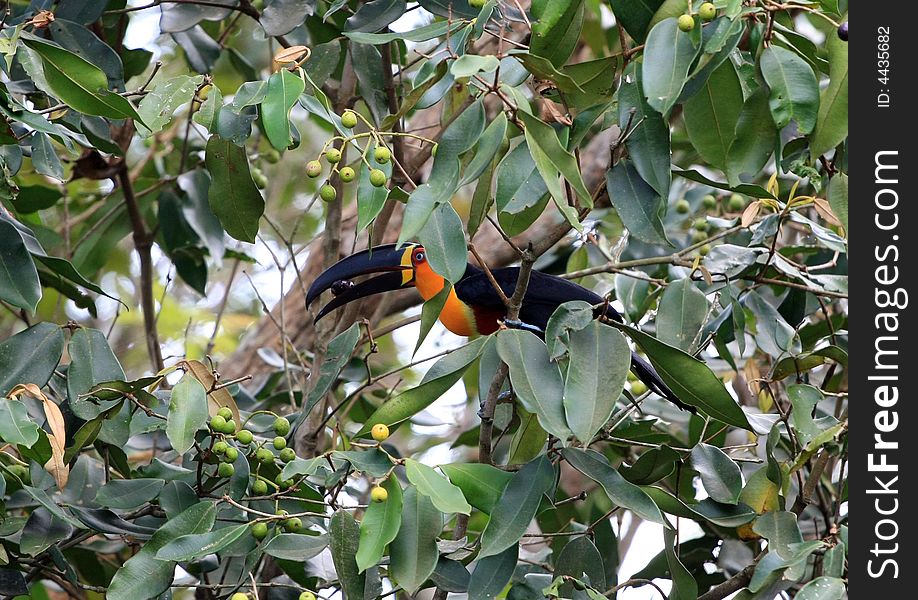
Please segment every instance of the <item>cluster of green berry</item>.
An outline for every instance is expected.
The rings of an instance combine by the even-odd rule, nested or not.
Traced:
[[[716,214],[720,212],[719,207],[723,206],[727,213],[741,213],[745,208],[748,202],[741,194],[735,193],[720,199],[711,194],[703,195],[701,205],[705,214]],[[692,243],[697,245],[710,237],[712,225],[706,218],[700,217],[692,222]],[[681,198],[675,205],[676,212],[680,214],[688,214],[692,211],[691,205],[687,199]],[[706,244],[699,249],[699,253],[704,256],[709,252],[710,246]]]
[[[367,134],[360,134],[347,138],[336,137],[329,140],[321,155],[332,166],[332,174],[336,172],[343,183],[352,183],[358,175],[352,166],[338,166],[342,158],[342,153],[338,148],[328,147],[331,142],[337,139],[347,143]],[[369,149],[369,144],[361,159],[369,169],[369,181],[375,187],[382,187],[386,185],[388,178],[386,174],[382,169],[373,167],[365,157]],[[391,160],[392,152],[377,135],[377,143],[373,152],[373,158],[378,165],[385,165]],[[338,194],[334,186],[327,182],[320,187],[319,196],[324,202],[333,202]],[[313,178],[319,177],[323,171],[322,161],[318,159],[307,162],[306,167],[306,173],[308,177]],[[341,117],[342,126],[348,129],[358,126],[358,114],[351,110],[346,110]]]
[[[716,18],[717,10],[713,3],[709,2],[701,3],[696,15],[704,22],[708,22]],[[695,18],[690,14],[687,13],[680,16],[677,21],[679,29],[684,32],[691,32],[695,27]]]

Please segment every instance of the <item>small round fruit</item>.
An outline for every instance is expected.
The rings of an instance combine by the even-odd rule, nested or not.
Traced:
[[[321,186],[319,193],[320,197],[324,202],[329,203],[335,200],[336,196],[336,189],[331,184],[325,184]]]
[[[707,209],[714,209],[717,205],[717,200],[713,195],[709,194],[702,197],[702,205]]]
[[[268,484],[264,480],[258,479],[252,483],[251,490],[254,496],[262,496],[267,494],[268,488]]]
[[[686,214],[690,212],[691,208],[690,203],[685,199],[679,199],[676,204],[676,211],[681,214]]]
[[[281,436],[278,436],[274,438],[272,443],[275,449],[280,450],[286,448],[287,443],[285,438]]]
[[[431,155],[432,157],[436,157],[437,156],[438,148],[438,143],[434,143],[434,144],[431,150]]]
[[[374,440],[378,442],[381,442],[388,438],[390,434],[389,429],[386,425],[382,423],[378,423],[372,427],[371,434]]]
[[[238,450],[234,447],[228,447],[225,452],[224,460],[229,463],[234,463],[237,459],[239,454]]]
[[[313,160],[308,162],[306,166],[306,172],[307,176],[311,178],[315,178],[319,176],[322,172],[322,167],[321,163],[317,160]]]
[[[385,185],[387,180],[387,176],[382,170],[378,169],[372,169],[369,176],[371,184],[375,187],[381,187]]]
[[[693,223],[693,228],[698,231],[706,231],[709,226],[708,222],[703,218],[697,218]]]
[[[285,517],[289,514],[287,510],[283,509],[279,509],[275,511],[275,516],[280,516]]]
[[[252,525],[251,529],[251,533],[253,537],[257,540],[261,541],[267,536],[268,532],[268,528],[267,524],[263,522],[259,522]]]
[[[744,209],[746,205],[745,198],[741,194],[735,193],[730,196],[728,203],[729,210],[734,212],[738,212]]]
[[[230,600],[249,600],[249,595],[245,593],[241,592],[236,592],[231,596]]]
[[[703,257],[708,255],[711,249],[711,248],[710,244],[705,244],[699,248],[699,254]]]
[[[357,115],[354,111],[350,110],[346,110],[342,115],[341,120],[342,126],[349,129],[354,127],[358,124],[358,119]]]
[[[341,151],[335,148],[330,148],[324,154],[325,158],[328,162],[333,164],[338,163],[341,159]]]
[[[388,163],[391,158],[391,152],[388,147],[382,146],[377,146],[374,151],[374,158],[377,163],[382,164]]]
[[[217,473],[219,477],[224,478],[228,478],[233,476],[235,469],[233,465],[229,463],[221,463],[218,467]]]
[[[704,241],[708,238],[708,234],[703,231],[695,230],[692,234],[691,240],[693,244],[696,244]]]
[[[280,436],[285,436],[289,433],[290,429],[290,422],[286,418],[282,417],[277,417],[273,424],[273,429],[276,434]]]
[[[225,418],[219,415],[214,415],[216,416],[212,417],[209,423],[211,429],[217,432],[222,432],[227,422]]]
[[[250,444],[253,440],[253,436],[252,432],[246,429],[242,429],[237,432],[236,437],[237,441],[241,444],[246,445]]]
[[[689,32],[693,30],[695,26],[694,20],[692,16],[688,14],[682,14],[678,19],[678,27],[681,31],[685,32]]]
[[[302,528],[302,522],[300,518],[296,517],[291,517],[284,522],[284,528],[287,532],[291,533],[295,533],[299,532]]]
[[[228,444],[223,441],[219,441],[214,444],[213,449],[213,453],[220,455],[225,454],[229,448]]]
[[[226,420],[232,419],[233,415],[232,410],[228,407],[222,407],[218,410],[217,415],[222,416]]]
[[[643,394],[647,391],[647,387],[644,383],[638,380],[631,383],[631,391],[633,395],[638,396]]]
[[[261,153],[262,158],[269,164],[275,164],[279,162],[281,157],[280,153],[273,148]]]
[[[839,26],[837,30],[837,34],[840,39],[844,41],[848,41],[848,22],[846,21]]]
[[[225,421],[222,431],[224,434],[231,435],[236,433],[237,426],[233,418]]]
[[[717,12],[716,8],[713,3],[709,2],[705,2],[699,7],[698,14],[701,19],[706,22],[714,19]]]
[[[295,451],[291,448],[285,448],[280,451],[279,457],[282,462],[287,463],[293,461],[296,457]]]
[[[347,166],[340,169],[339,174],[340,179],[345,183],[350,183],[356,178],[356,174],[353,168]]]
[[[299,595],[298,600],[316,600],[316,597],[312,592],[308,591],[304,591]],[[471,0],[474,1],[476,0]]]
[[[385,502],[388,498],[388,493],[386,489],[380,486],[375,486],[371,491],[371,497],[372,501],[378,503]]]
[[[267,464],[273,463],[274,459],[274,455],[271,451],[266,448],[259,448],[256,453],[256,458],[260,463]]]
[[[253,181],[259,189],[266,189],[268,182],[268,180],[262,170],[254,166],[251,170],[251,175]]]
[[[474,8],[481,8],[485,5],[485,0],[468,0],[469,6],[470,6]]]

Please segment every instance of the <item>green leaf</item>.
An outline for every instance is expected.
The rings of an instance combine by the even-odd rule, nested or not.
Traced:
[[[440,475],[432,468],[412,459],[408,458],[405,463],[407,476],[410,482],[417,488],[420,493],[429,497],[437,509],[446,514],[459,513],[467,515],[471,513],[471,507],[464,497],[462,490]]]
[[[544,57],[557,66],[563,65],[573,52],[579,39],[584,18],[584,0],[574,0],[562,3],[549,0],[535,0],[532,4],[531,10],[534,20],[531,27],[530,51],[535,55]]]
[[[603,563],[603,558],[594,544],[587,535],[574,538],[562,548],[556,560],[554,573],[554,577],[571,577],[580,581],[588,581],[594,586],[601,589],[607,577]],[[565,584],[561,589],[563,597],[573,597],[575,593],[573,585]]]
[[[208,419],[208,408],[206,391],[203,386],[191,373],[185,374],[171,392],[166,427],[166,434],[173,448],[180,455],[193,448],[195,433],[205,427]]]
[[[439,466],[441,470],[445,473],[452,483],[460,489],[471,505],[485,513],[490,514],[499,501],[501,496],[509,481],[513,478],[512,474],[487,464],[475,463],[453,463]]]
[[[736,126],[745,101],[740,81],[733,63],[728,60],[713,72],[698,92],[684,103],[683,117],[689,140],[705,161],[722,170],[726,168],[728,152],[735,136]]]
[[[496,334],[499,357],[509,366],[509,374],[514,393],[527,411],[536,414],[543,429],[562,440],[566,440],[571,434],[566,422],[563,403],[563,380],[558,366],[549,360],[547,347],[536,335],[526,331],[507,329]]]
[[[418,239],[425,249],[430,266],[436,272],[451,282],[457,282],[464,276],[467,265],[467,248],[464,227],[461,219],[449,202],[438,205],[431,214],[424,228],[419,232]]]
[[[800,342],[795,330],[774,307],[769,303],[755,290],[746,295],[746,305],[756,318],[755,339],[759,348],[773,357],[778,358],[789,353],[796,354],[800,351]]]
[[[762,74],[770,89],[769,106],[776,126],[781,129],[795,119],[799,133],[806,135],[811,132],[815,126],[819,105],[819,88],[816,76],[809,64],[793,52],[776,45],[770,45],[761,53],[760,64]]]
[[[795,600],[840,600],[845,597],[846,591],[845,581],[836,577],[831,577],[823,576],[812,580],[796,593]]]
[[[65,178],[64,168],[55,150],[50,137],[46,134],[41,132],[34,132],[31,138],[32,142],[32,162],[36,172],[58,180],[62,182]]]
[[[70,408],[77,417],[86,420],[92,419],[119,402],[120,398],[104,401],[82,397],[99,383],[124,380],[125,373],[110,347],[104,333],[96,329],[80,328],[72,333],[68,348],[71,361],[67,374],[67,394]]]
[[[362,44],[381,45],[397,40],[416,42],[426,41],[446,35],[447,31],[454,32],[466,24],[459,22],[450,23],[444,20],[435,22],[409,31],[403,32],[370,33],[355,31],[343,31],[344,35],[348,38]]]
[[[672,246],[665,233],[661,218],[664,203],[658,192],[645,182],[631,162],[627,160],[622,160],[615,166],[606,172],[606,186],[611,201],[623,223],[633,235],[642,241],[651,244]]]
[[[567,195],[562,191],[559,174],[568,182],[582,205],[592,208],[593,204],[591,194],[586,188],[576,159],[573,154],[562,145],[555,130],[548,124],[529,114],[521,111],[519,115],[525,126],[526,139],[533,159],[549,191],[561,210],[569,208]],[[576,218],[574,224],[579,225]]]
[[[702,443],[695,447],[691,453],[691,463],[694,469],[698,471],[703,485],[709,496],[715,501],[730,504],[736,504],[743,487],[742,476],[738,465],[725,454],[721,449],[714,446]]]
[[[348,31],[371,32],[381,31],[405,13],[406,5],[406,0],[372,0],[362,4],[354,14],[346,20],[345,27]]]
[[[462,378],[463,373],[480,354],[491,339],[490,337],[480,337],[438,360],[425,375],[420,385],[401,393],[378,408],[366,421],[363,427],[355,437],[366,437],[374,424],[383,423],[390,427],[407,419],[426,408]]]
[[[204,501],[193,505],[161,526],[153,535],[115,574],[107,591],[107,600],[136,600],[154,598],[168,589],[174,578],[175,563],[155,558],[158,551],[179,536],[202,533],[210,530],[214,523],[217,511],[214,502]]]
[[[73,529],[69,523],[55,516],[45,508],[40,507],[32,511],[22,531],[19,543],[20,550],[28,556],[37,556],[52,545],[67,538],[73,533]]]
[[[736,125],[735,134],[726,158],[726,172],[731,185],[740,184],[740,175],[747,174],[753,176],[758,174],[771,157],[776,144],[777,132],[770,116],[767,92],[764,88],[758,88],[746,100]]]
[[[362,231],[368,227],[380,213],[386,204],[387,199],[390,199],[396,190],[388,190],[385,186],[375,187],[370,180],[370,169],[360,168],[358,173],[357,194],[358,224],[358,231]],[[391,178],[393,168],[391,160],[388,164],[374,166],[385,173],[387,180]]]
[[[833,35],[828,35],[826,43],[829,59],[829,84],[820,95],[819,111],[815,128],[810,138],[810,154],[814,161],[820,156],[835,147],[848,137],[848,43]]]
[[[725,183],[719,182],[709,179],[698,172],[694,170],[673,170],[673,174],[706,185],[723,190],[738,193],[756,198],[769,198],[777,200],[773,195],[760,186],[752,184],[740,184],[735,186]]]
[[[401,525],[397,535],[390,545],[390,574],[399,585],[409,594],[413,595],[435,570],[439,555],[436,540],[443,526],[441,513],[436,509],[430,499],[413,487],[408,487],[405,491],[402,508]]]
[[[250,525],[246,523],[239,525],[220,528],[206,533],[185,535],[178,537],[159,550],[156,555],[157,560],[186,561],[203,557],[209,554],[216,554],[229,546],[249,531]]]
[[[158,80],[152,90],[143,98],[138,106],[138,112],[147,127],[141,126],[137,129],[141,137],[148,137],[163,130],[172,121],[174,112],[181,106],[189,102],[194,98],[195,90],[203,80],[203,76],[178,75],[164,80]],[[219,96],[218,90],[212,88],[211,92],[217,91]]]
[[[0,299],[16,307],[27,311],[34,312],[42,295],[38,273],[32,258],[16,227],[6,220],[0,219]],[[3,365],[3,356],[0,352],[0,365]],[[4,379],[4,375],[0,374],[0,380]]]
[[[662,115],[667,116],[679,97],[688,75],[690,67],[698,51],[692,41],[692,36],[679,30],[676,18],[667,18],[655,25],[648,35],[643,53],[642,72],[643,89],[649,105]]]
[[[301,413],[294,423],[294,430],[302,423],[315,405],[328,393],[341,371],[348,363],[360,339],[360,323],[354,323],[351,327],[336,336],[328,345],[325,355],[325,359],[319,368],[318,376],[304,403]]]
[[[599,484],[614,503],[633,512],[645,520],[669,526],[652,499],[639,487],[627,481],[613,468],[609,464],[605,457],[593,450],[582,450],[571,448],[566,448],[562,450],[562,457],[574,468]]]
[[[842,224],[846,232],[849,230],[848,219],[849,219],[848,198],[848,175],[844,173],[836,173],[830,180],[827,192],[828,200],[832,211]]]
[[[413,355],[417,353],[435,323],[437,322],[448,299],[453,292],[452,285],[447,282],[441,290],[432,298],[424,302],[421,315],[420,332],[414,350]]]
[[[18,384],[33,383],[41,388],[48,383],[62,356],[64,344],[64,336],[61,328],[51,323],[40,322],[0,343],[0,396],[5,396]]]
[[[797,522],[797,517],[794,513],[783,511],[766,513],[757,518],[753,526],[754,531],[769,541],[769,550],[775,551],[778,555],[785,559],[791,558],[794,554],[794,546],[804,540]]]
[[[86,529],[82,523],[67,512],[52,499],[46,491],[29,485],[23,485],[22,489],[53,515],[65,521],[74,527],[81,529]]]
[[[695,579],[682,562],[677,554],[676,533],[673,529],[664,529],[664,549],[672,583],[672,591],[668,600],[698,600],[698,585]]]
[[[273,147],[279,151],[283,151],[292,145],[294,141],[291,135],[289,117],[290,111],[299,97],[305,90],[305,82],[301,77],[286,69],[282,69],[269,77],[266,95],[261,105],[262,124],[266,136]]]
[[[466,54],[453,61],[450,67],[450,73],[457,79],[471,77],[479,73],[484,74],[493,73],[499,67],[500,62],[496,56],[490,55],[484,55]]]
[[[499,149],[504,139],[507,128],[507,118],[501,111],[494,119],[485,130],[477,144],[474,157],[464,169],[459,183],[460,187],[478,179],[499,155]]]
[[[30,447],[38,441],[39,435],[37,426],[31,419],[24,404],[20,401],[0,397],[0,439],[7,444],[18,445]]]
[[[211,184],[208,191],[208,198],[211,209],[229,235],[240,241],[255,243],[260,218],[264,212],[265,202],[251,175],[245,149],[214,134],[209,139],[206,146],[205,163],[211,177]]]
[[[117,509],[131,509],[136,508],[157,497],[165,485],[165,479],[126,479],[124,480],[113,480],[100,487],[95,496],[95,501],[102,506]]]
[[[505,155],[496,168],[496,188],[494,198],[500,224],[509,235],[520,233],[531,224],[534,218],[541,215],[548,190],[535,165],[527,143],[523,141]],[[516,220],[510,224],[510,218],[519,215],[527,215],[531,211],[535,214],[532,220],[523,218],[525,227],[515,227]],[[489,196],[490,189],[483,192]]]
[[[707,521],[721,527],[733,528],[748,523],[757,517],[756,512],[745,503],[733,504],[722,504],[708,498],[696,503],[687,503],[661,488],[650,486],[642,488],[654,501],[660,510],[666,513],[696,521]]]
[[[365,575],[359,571],[355,558],[359,548],[359,527],[353,516],[345,510],[339,509],[332,516],[329,527],[330,547],[334,565],[341,586],[341,590],[345,600],[355,600],[364,598],[365,580]]]
[[[612,322],[611,325],[624,331],[646,352],[651,362],[663,380],[675,393],[680,400],[703,411],[707,414],[725,423],[751,431],[752,430],[743,411],[725,388],[722,382],[705,363],[632,327]]]
[[[270,539],[263,549],[265,553],[276,558],[301,562],[314,557],[321,553],[330,543],[329,536],[325,535],[316,536],[297,534],[280,534]]]
[[[607,422],[623,389],[630,366],[630,348],[624,336],[616,330],[593,319],[586,328],[569,332],[569,358],[564,384],[564,409],[567,424],[577,439],[584,443],[589,443],[593,437]]]
[[[123,97],[108,91],[108,78],[102,70],[79,56],[52,43],[24,32],[21,39],[25,45],[40,55],[45,79],[53,94],[59,100],[77,111],[91,115],[105,116],[118,119],[123,118],[132,118],[143,124],[143,120],[129,101]]]
[[[627,145],[629,155],[642,179],[646,182],[663,198],[668,197],[671,180],[670,130],[664,118],[646,103],[640,81],[635,79],[621,86],[618,93],[619,107],[619,125],[624,128],[628,123],[632,123]]]
[[[683,278],[667,286],[660,301],[656,321],[658,339],[687,353],[694,353],[699,342],[699,334],[708,314],[709,304],[706,297],[689,278]]]
[[[487,525],[481,536],[481,548],[479,552],[479,559],[500,554],[518,542],[535,516],[542,499],[542,495],[546,493],[555,485],[556,477],[555,470],[547,456],[543,455],[521,468],[508,483],[492,513]]]
[[[498,598],[511,579],[517,564],[519,552],[519,544],[515,543],[500,553],[480,559],[477,563],[469,581],[468,590],[468,600],[487,600]]]
[[[387,545],[395,539],[401,525],[402,497],[402,490],[396,477],[389,477],[381,486],[388,491],[388,499],[384,502],[370,502],[360,524],[360,533],[359,548],[356,555],[356,562],[360,572],[378,564],[383,555]]]
[[[654,15],[665,0],[617,0],[609,3],[617,20],[629,35],[638,43],[643,42]]]

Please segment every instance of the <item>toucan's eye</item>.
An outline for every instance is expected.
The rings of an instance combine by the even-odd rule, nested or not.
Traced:
[[[416,263],[420,263],[424,262],[425,258],[425,253],[422,251],[417,251],[414,256],[415,261]]]

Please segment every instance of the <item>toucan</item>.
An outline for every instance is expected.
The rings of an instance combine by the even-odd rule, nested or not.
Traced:
[[[452,287],[439,316],[440,322],[452,333],[462,336],[488,335],[507,325],[529,330],[543,338],[549,318],[562,303],[579,300],[595,306],[595,314],[623,323],[623,317],[599,295],[571,281],[550,274],[532,270],[517,322],[507,323],[507,307],[484,270],[468,263],[464,274]],[[430,267],[425,248],[418,244],[389,244],[373,247],[344,258],[324,271],[312,284],[307,292],[306,303],[308,308],[324,291],[331,290],[334,297],[315,315],[316,322],[337,308],[364,297],[393,290],[415,287],[425,301],[434,298],[446,285],[446,280]],[[660,377],[651,364],[632,351],[631,356],[631,370],[649,389],[685,410],[696,412],[693,407],[682,402]],[[512,297],[520,271],[519,266],[491,270],[491,274],[506,296]],[[356,284],[354,278],[375,273],[382,273]]]

